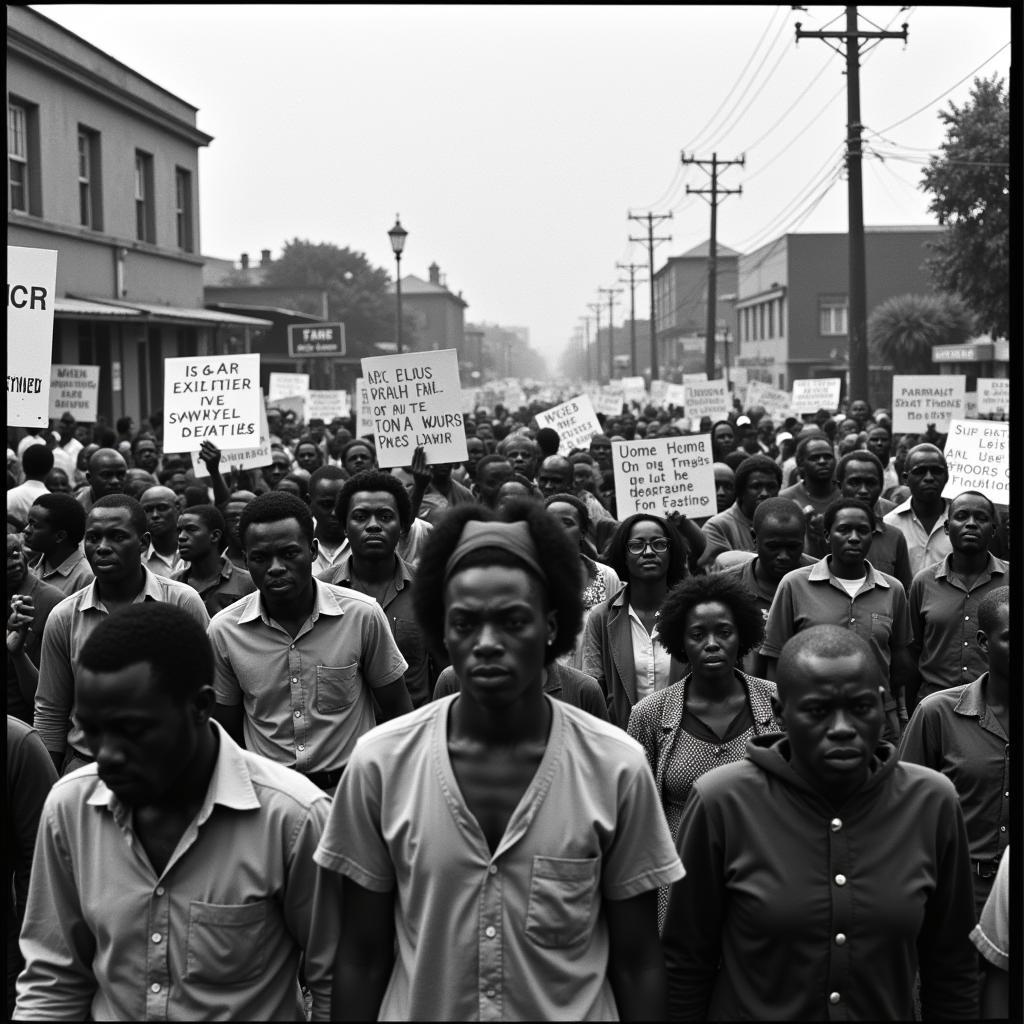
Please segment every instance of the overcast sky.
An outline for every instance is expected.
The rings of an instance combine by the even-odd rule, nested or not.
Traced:
[[[617,262],[647,264],[647,247],[628,240],[646,231],[626,214],[674,212],[656,233],[673,237],[655,249],[656,267],[709,237],[709,204],[684,188],[707,188],[709,177],[699,166],[682,167],[680,153],[747,161],[720,173],[721,188],[744,188],[719,206],[718,241],[744,253],[788,231],[846,231],[846,182],[837,178],[846,117],[844,59],[820,39],[795,40],[795,22],[812,31],[844,28],[844,7],[827,5],[794,12],[789,6],[587,6],[43,5],[33,7],[194,106],[212,145],[199,153],[202,254],[236,260],[296,237],[351,247],[393,274],[394,260],[386,233],[398,212],[409,234],[401,268],[424,278],[432,261],[469,303],[467,320],[528,326],[532,343],[553,366],[602,288],[618,284]],[[864,212],[867,225],[930,223],[926,195],[916,187],[923,163],[944,137],[937,111],[967,98],[974,75],[1009,74],[1010,15],[1007,8],[899,6],[861,7],[861,29],[909,27],[909,39],[882,41],[862,57],[861,114],[867,146],[884,158],[864,161]],[[648,285],[637,287],[637,317],[649,315]],[[628,288],[615,308],[616,324],[628,313]]]

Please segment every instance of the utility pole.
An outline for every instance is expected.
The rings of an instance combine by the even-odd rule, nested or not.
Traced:
[[[648,247],[649,261],[650,303],[650,363],[651,381],[659,378],[655,308],[654,247],[656,242],[671,241],[671,236],[664,236],[656,238],[653,233],[655,223],[668,219],[672,219],[672,212],[665,214],[654,214],[638,215],[628,214],[628,220],[647,221],[648,230],[646,239],[630,237],[630,241],[646,243]]]
[[[848,398],[868,399],[869,367],[866,332],[866,269],[861,168],[862,164],[859,73],[860,39],[902,39],[906,44],[909,26],[904,22],[900,32],[879,31],[858,31],[857,6],[847,6],[845,31],[802,31],[800,22],[796,22],[796,41],[802,38],[835,39],[844,40],[847,78],[847,143],[849,271],[848,332],[850,391]]]
[[[614,296],[623,290],[620,288],[598,288],[599,293],[606,293],[608,297],[609,323],[609,339],[608,362],[609,381],[614,380],[614,355],[613,332],[613,310]]]
[[[591,318],[587,315],[579,318],[583,323],[585,332],[584,337],[584,343],[585,371],[586,375],[584,379],[588,381],[596,379],[592,373],[591,366],[590,343],[590,322]]]
[[[637,281],[635,277],[635,271],[642,269],[642,265],[636,264],[625,264],[617,263],[616,268],[628,271],[629,275],[630,299],[630,334],[631,356],[631,376],[637,376],[636,326],[635,315],[635,285]],[[626,284],[624,280],[620,279],[621,283]]]
[[[720,168],[734,165],[745,166],[745,156],[732,160],[718,160],[717,153],[713,153],[712,159],[708,161],[686,156],[685,152],[680,155],[683,165],[699,164],[707,171],[704,165],[710,163],[711,189],[697,190],[686,187],[686,194],[710,195],[711,221],[708,262],[707,308],[705,354],[705,368],[709,380],[715,379],[715,351],[717,327],[717,208],[720,196],[742,193],[742,187],[735,189],[722,189],[718,187],[718,172]]]
[[[595,339],[594,343],[595,363],[595,379],[600,381],[601,372],[600,367],[600,323],[601,305],[599,301],[598,303],[588,303],[588,308],[594,313],[595,319]]]

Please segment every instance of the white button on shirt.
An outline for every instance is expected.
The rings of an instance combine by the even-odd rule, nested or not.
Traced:
[[[629,604],[627,608],[630,622],[635,674],[636,696],[637,701],[657,690],[663,689],[671,683],[670,674],[671,656],[658,641],[658,628],[656,624],[652,633],[648,633],[647,628]]]

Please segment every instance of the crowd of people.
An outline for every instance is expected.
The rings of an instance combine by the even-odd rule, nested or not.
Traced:
[[[890,416],[857,397],[836,411],[774,420],[759,406],[695,426],[671,408],[624,406],[584,448],[568,451],[533,419],[541,406],[465,414],[466,462],[431,466],[420,448],[406,467],[380,468],[373,437],[355,436],[352,419],[310,420],[268,408],[271,455],[263,467],[230,466],[210,441],[195,456],[163,452],[160,417],[82,425],[69,416],[9,440],[7,506],[8,1011],[18,1020],[611,1020],[962,1020],[1009,1016],[1010,630],[1009,511],[975,490],[943,497],[948,472],[940,433],[893,435]],[[711,435],[717,508],[711,517],[618,513],[613,441],[687,434]]]

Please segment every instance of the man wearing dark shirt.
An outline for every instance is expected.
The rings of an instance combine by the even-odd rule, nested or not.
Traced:
[[[248,572],[234,565],[221,552],[224,547],[225,529],[224,518],[215,506],[206,504],[188,507],[177,519],[178,555],[187,564],[173,575],[172,579],[186,583],[198,592],[211,618],[223,609],[256,589]]]

